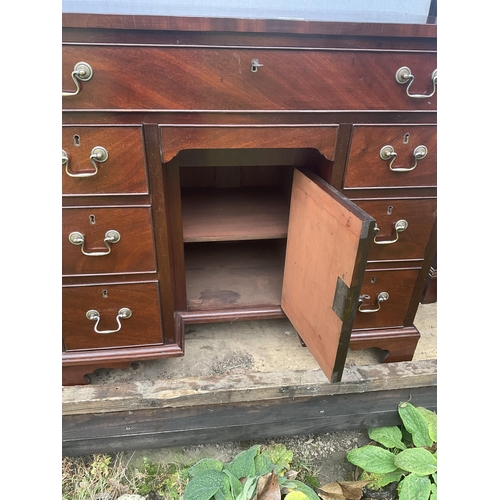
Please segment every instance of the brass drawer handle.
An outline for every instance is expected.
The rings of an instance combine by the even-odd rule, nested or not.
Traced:
[[[89,81],[93,75],[93,71],[91,67],[88,63],[82,62],[78,62],[75,66],[71,76],[76,86],[76,91],[72,92],[62,92],[62,97],[66,97],[78,95],[81,89],[79,81]]]
[[[407,67],[402,67],[396,71],[395,78],[398,84],[404,84],[408,83],[406,90],[407,95],[412,98],[427,98],[432,97],[435,93],[437,89],[437,69],[432,72],[431,79],[433,86],[433,91],[429,94],[410,94],[409,91],[412,84],[414,80],[414,75],[412,75],[411,70]]]
[[[375,309],[368,309],[366,308],[362,309],[364,299],[369,300],[371,296],[364,294],[359,297],[359,304],[358,311],[362,313],[374,313],[380,310],[381,306],[381,303],[387,301],[389,298],[389,294],[386,292],[380,292],[377,297],[377,308]]]
[[[377,240],[380,230],[375,223],[375,231],[376,233],[374,239],[375,244],[382,245],[392,244],[398,241],[399,233],[407,229],[409,223],[403,219],[396,222],[394,226],[395,235],[396,235],[394,239],[390,240]]]
[[[81,178],[94,176],[98,173],[99,169],[96,162],[103,163],[108,159],[109,155],[106,149],[100,146],[97,146],[92,149],[90,156],[90,161],[94,168],[94,171],[90,172],[85,172],[74,174],[69,171],[69,157],[66,152],[62,149],[62,165],[65,165],[65,171],[68,176],[73,177]]]
[[[379,154],[381,159],[385,161],[391,159],[389,166],[390,170],[394,172],[408,172],[414,170],[417,166],[418,162],[427,156],[428,150],[425,145],[420,145],[415,148],[413,152],[414,162],[413,167],[393,167],[393,164],[397,157],[397,154],[394,149],[392,145],[387,145],[382,147]]]
[[[99,334],[109,334],[117,332],[121,330],[122,326],[120,319],[127,319],[131,317],[132,311],[128,308],[122,308],[118,311],[118,315],[116,316],[116,320],[118,324],[118,328],[114,330],[98,330],[98,326],[100,319],[100,313],[96,310],[91,310],[87,311],[86,316],[90,321],[96,321],[94,327],[94,331]]]
[[[81,250],[84,255],[93,257],[104,256],[110,254],[111,250],[110,243],[117,243],[120,239],[120,233],[115,230],[108,230],[105,234],[104,242],[108,250],[103,252],[100,251],[96,252],[86,252],[84,249],[85,238],[83,234],[77,231],[73,232],[69,235],[69,240],[72,244],[77,245],[81,245]]]

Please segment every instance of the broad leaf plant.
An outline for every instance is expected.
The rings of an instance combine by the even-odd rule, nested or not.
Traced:
[[[359,479],[369,481],[368,488],[378,490],[391,483],[398,482],[398,492],[399,500],[437,500],[437,417],[435,413],[423,407],[415,407],[408,402],[403,402],[398,405],[398,412],[403,422],[402,426],[383,427],[369,430],[368,435],[375,444],[370,444],[347,452],[347,460],[364,471]]]

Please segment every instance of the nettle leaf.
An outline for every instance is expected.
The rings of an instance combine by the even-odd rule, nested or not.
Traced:
[[[422,415],[426,421],[428,425],[429,435],[433,442],[437,442],[437,417],[436,413],[423,407],[417,407],[417,409]]]
[[[293,452],[287,449],[285,445],[280,444],[271,447],[265,450],[263,450],[262,454],[268,456],[271,461],[275,466],[275,468],[278,474],[289,468],[293,458]]]
[[[437,460],[429,451],[423,448],[411,448],[413,449],[408,449],[401,452],[395,457],[394,463],[400,468],[406,471],[422,476],[431,475],[437,471]]]
[[[255,458],[260,449],[260,445],[255,445],[247,450],[240,453],[228,464],[224,467],[228,470],[239,479],[244,477],[255,476]]]
[[[398,486],[398,490],[399,500],[428,500],[431,492],[431,483],[428,477],[418,476],[414,474],[410,474],[401,481]]]
[[[199,472],[189,481],[184,492],[184,500],[209,500],[214,496],[218,499],[231,499],[229,479],[225,474],[219,471],[211,469],[207,469]]]
[[[436,484],[431,483],[431,491],[430,500],[437,500],[437,488]]]
[[[381,444],[387,448],[397,448],[401,450],[407,449],[402,440],[402,433],[399,427],[395,426],[390,427],[384,427],[373,429],[368,429],[368,434],[371,439]]]
[[[221,461],[214,459],[206,458],[201,460],[187,470],[188,474],[192,477],[194,477],[200,472],[206,470],[211,469],[219,471],[222,471],[223,467],[223,463]]]
[[[251,498],[253,498],[254,494],[258,481],[258,477],[249,477],[245,482],[243,485],[243,488],[241,492],[236,498],[236,500],[247,500]]]
[[[404,471],[399,468],[393,471],[386,473],[378,473],[380,474],[372,473],[363,473],[361,478],[368,480],[370,489],[377,490],[393,482],[399,481],[404,474]]]
[[[348,451],[346,455],[348,461],[368,472],[379,473],[386,473],[391,472],[397,469],[395,462],[395,455],[389,451],[377,446],[369,445],[365,446]]]
[[[411,433],[414,445],[418,447],[431,447],[433,442],[429,434],[429,427],[427,422],[423,415],[412,405],[407,402],[398,404],[398,412],[406,429]]]
[[[223,469],[222,472],[228,476],[229,480],[229,482],[232,494],[232,498],[236,498],[239,494],[240,495],[243,489],[243,485],[236,476],[234,476],[231,472],[226,469]]]
[[[269,457],[263,454],[259,454],[254,458],[255,472],[255,476],[260,476],[268,473],[273,471],[274,466]]]

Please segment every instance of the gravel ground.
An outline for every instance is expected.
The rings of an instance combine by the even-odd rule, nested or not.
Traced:
[[[216,458],[224,462],[229,462],[240,452],[256,444],[266,445],[283,444],[294,453],[294,464],[301,464],[302,468],[307,468],[310,474],[316,477],[321,485],[336,481],[344,481],[353,479],[354,466],[346,460],[345,455],[348,450],[368,444],[369,439],[366,431],[354,431],[340,431],[315,435],[302,435],[276,438],[256,441],[231,442],[216,444],[209,444],[176,448],[136,451],[131,458],[131,463],[141,464],[142,457],[146,456],[153,462],[159,462],[163,461],[185,463],[203,458]]]

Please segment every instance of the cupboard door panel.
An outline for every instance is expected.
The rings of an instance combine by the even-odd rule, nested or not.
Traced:
[[[294,174],[282,295],[282,308],[330,381],[340,381],[345,360],[370,241],[373,236],[374,219],[317,176],[309,172],[296,170]]]

